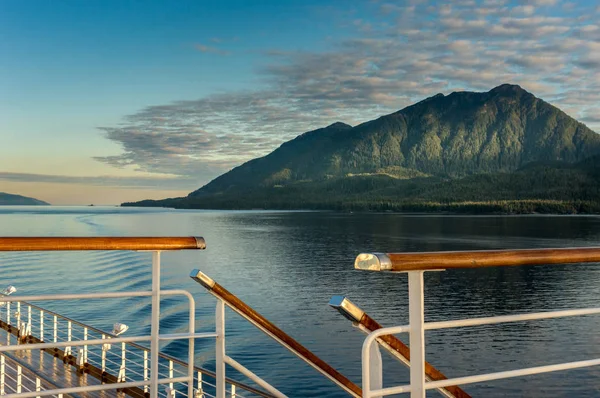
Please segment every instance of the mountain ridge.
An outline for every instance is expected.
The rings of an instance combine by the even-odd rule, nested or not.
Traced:
[[[20,195],[0,192],[0,205],[51,205],[44,201],[37,199]]]
[[[532,176],[539,178],[539,169],[531,165],[541,164],[560,186],[572,186],[566,175],[588,184],[589,171],[578,163],[600,153],[600,136],[559,109],[516,85],[504,84],[485,92],[458,91],[447,95],[437,94],[390,114],[353,126],[340,122],[301,134],[263,157],[251,160],[223,174],[184,198],[161,201],[144,201],[137,204],[162,206],[226,208],[224,203],[241,208],[288,208],[292,204],[300,208],[337,208],[344,200],[356,208],[373,209],[363,200],[385,200],[389,208],[397,208],[391,202],[415,201],[421,204],[431,199],[449,203],[453,200],[491,200],[495,199],[471,182],[479,181],[502,200],[512,200],[485,182],[492,180],[500,182],[515,199],[574,200],[566,191],[548,186],[547,190],[560,191],[560,195],[545,195]],[[510,184],[537,187],[529,193],[510,189]],[[345,198],[338,195],[336,189],[353,195],[358,192],[367,198]],[[323,200],[318,203],[306,195],[307,191]],[[455,189],[474,190],[467,196]],[[299,202],[296,198],[305,198],[306,204]],[[586,185],[588,191],[596,191]]]

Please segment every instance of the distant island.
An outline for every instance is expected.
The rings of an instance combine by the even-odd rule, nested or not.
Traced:
[[[19,195],[0,192],[0,205],[51,205],[44,201],[29,197]]]
[[[449,95],[438,94],[399,111],[353,127],[339,122],[323,128],[305,133],[285,143],[267,156],[249,161],[220,176],[186,197],[125,203],[121,206],[145,206],[216,209],[315,209],[424,212],[511,213],[600,213],[600,136],[559,109],[515,85],[504,84],[486,92],[455,92]]]

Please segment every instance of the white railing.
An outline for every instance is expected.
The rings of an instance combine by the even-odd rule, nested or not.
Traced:
[[[64,387],[46,386],[36,382],[33,390],[26,391],[19,381],[23,377],[19,366],[16,388],[6,396],[23,398],[30,397],[57,396],[95,391],[116,390],[128,393],[128,389],[138,389],[152,398],[163,397],[186,397],[193,398],[216,397],[220,398],[254,396],[271,397],[269,394],[226,378],[224,370],[218,364],[228,359],[220,355],[225,344],[224,319],[218,319],[215,332],[195,333],[195,302],[193,296],[186,290],[160,290],[160,259],[162,250],[204,249],[204,240],[200,238],[0,238],[0,251],[93,250],[129,250],[152,251],[152,289],[148,291],[114,292],[83,294],[63,294],[20,296],[0,296],[1,321],[7,333],[6,345],[0,345],[0,355],[4,358],[12,353],[41,350],[62,356],[67,366],[77,366],[81,372],[96,372],[101,376],[97,385],[81,385]],[[151,297],[151,335],[125,337],[112,335],[28,303],[34,301],[113,299],[128,297]],[[188,299],[188,333],[161,334],[159,330],[160,302],[162,296],[182,296]],[[216,339],[217,370],[213,373],[194,367],[194,339]],[[182,361],[159,353],[159,341],[188,340],[187,361]],[[12,375],[6,365],[0,367],[0,379],[9,379]],[[246,374],[260,385],[272,389],[268,383],[254,375]],[[222,313],[223,303],[217,303],[217,317]],[[150,350],[136,343],[150,342]],[[18,334],[14,345],[11,340],[12,331]],[[216,382],[209,381],[212,376]]]
[[[136,376],[148,381],[150,370],[149,362],[151,350],[138,344],[123,342],[113,345],[111,340],[117,336],[24,301],[8,303],[5,308],[0,307],[0,320],[18,332],[16,337],[7,332],[7,341],[24,339],[28,343],[48,340],[55,342],[87,341],[97,339],[106,339],[106,344],[90,346],[86,344],[73,351],[72,346],[64,347],[64,356],[71,356],[74,363],[72,367],[80,372],[89,373],[95,368],[108,376],[115,376],[117,382],[133,382]],[[165,379],[187,375],[188,363],[160,352],[159,357],[159,379]],[[199,367],[194,367],[195,390],[203,392],[207,398],[215,388],[215,373]],[[226,394],[232,397],[269,397],[270,395],[239,382],[226,378]],[[185,390],[187,383],[169,383],[169,389],[179,396],[177,388]],[[143,386],[143,393],[149,392],[149,386]],[[167,392],[159,390],[159,395],[168,396]]]
[[[393,394],[410,393],[410,398],[425,398],[427,390],[436,389],[449,386],[459,386],[476,383],[600,365],[600,358],[503,371],[430,381],[425,380],[425,331],[453,328],[539,320],[557,318],[600,314],[600,308],[590,308],[520,314],[514,315],[432,322],[424,322],[424,290],[423,275],[425,271],[446,268],[471,268],[479,266],[498,266],[503,257],[509,265],[590,262],[600,262],[600,248],[586,248],[579,251],[575,249],[555,249],[529,250],[506,252],[484,252],[416,253],[392,254],[392,260],[385,254],[363,254],[356,259],[355,268],[364,270],[402,272],[408,274],[409,310],[409,324],[405,325],[378,329],[368,334],[362,348],[362,363],[363,397],[367,398],[388,396]],[[377,341],[381,336],[399,334],[408,332],[410,344],[410,384],[383,388],[382,381],[383,369]],[[433,264],[423,265],[424,260],[433,261]],[[560,257],[561,261],[553,261],[555,256]]]

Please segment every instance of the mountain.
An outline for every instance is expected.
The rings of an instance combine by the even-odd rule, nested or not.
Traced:
[[[49,203],[33,198],[23,196],[19,195],[11,194],[0,192],[0,205],[49,205]]]
[[[540,211],[539,205],[561,208],[567,201],[570,206],[584,199],[577,194],[585,194],[585,207],[565,207],[565,212],[589,211],[596,201],[600,202],[600,192],[593,186],[600,181],[595,155],[600,153],[600,136],[560,110],[517,86],[505,84],[483,93],[456,92],[446,96],[439,94],[396,112],[354,127],[338,122],[324,128],[305,133],[283,144],[267,156],[249,161],[222,175],[186,197],[157,201],[144,201],[128,205],[161,206],[192,208],[319,208],[389,210],[434,210],[457,209],[457,204],[476,203],[479,208],[488,208],[491,202],[519,201],[518,205],[495,205],[500,212],[518,206],[517,211]]]
[[[528,163],[536,161],[559,161],[574,162],[600,152],[600,136],[558,109],[515,85],[502,85],[484,93],[455,92],[447,96],[439,94],[397,112],[354,127],[340,123],[306,133],[284,144],[267,156],[249,161],[212,181],[200,189],[191,193],[191,197],[235,190],[254,189],[259,186],[270,186],[288,184],[295,181],[318,180],[325,178],[364,173],[385,173],[407,177],[422,175],[445,176],[455,178],[472,174],[513,171]]]

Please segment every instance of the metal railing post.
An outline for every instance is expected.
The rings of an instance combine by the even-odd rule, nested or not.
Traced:
[[[101,366],[102,372],[103,374],[106,370],[106,358],[107,344],[103,344],[101,352]],[[102,334],[102,337],[103,341],[107,337],[103,334]]]
[[[0,355],[0,395],[5,395],[5,357],[4,355]]]
[[[160,251],[152,251],[152,283],[151,336],[151,377],[150,396],[153,398],[158,396],[158,386],[159,372],[158,367],[159,363],[159,333],[160,311]]]
[[[216,348],[216,398],[225,398],[226,385],[225,368],[225,304],[221,299],[217,300],[215,316],[216,330],[217,335],[215,344]]]
[[[118,382],[125,382],[126,380],[126,343],[122,341],[121,346],[122,344],[121,361],[121,365],[118,376]]]
[[[148,352],[149,351],[145,350],[143,352],[143,373],[144,381],[147,381],[148,379]],[[144,387],[144,393],[147,393],[148,391],[148,387],[146,384]]]
[[[410,344],[410,374],[411,398],[425,398],[426,391],[425,388],[425,349],[424,326],[424,284],[423,271],[409,271],[408,276],[409,302],[409,320],[410,330],[409,334]]]
[[[88,346],[86,345],[84,345],[83,352],[83,362],[84,364],[88,362]],[[84,328],[84,340],[87,341],[88,339],[88,327]]]
[[[54,331],[53,338],[53,342],[55,342],[56,344],[58,337],[58,322],[57,317],[58,316],[54,315],[53,320],[53,333]]]
[[[40,335],[39,337],[42,342],[44,341],[44,312],[42,309],[40,312]]]
[[[17,378],[16,393],[21,393],[22,391],[22,367],[19,365],[17,365]]]
[[[71,342],[72,338],[72,325],[71,321],[68,321],[67,326],[67,341],[70,342]],[[67,355],[71,355],[72,351],[70,346],[66,347],[65,348],[65,354]]]

